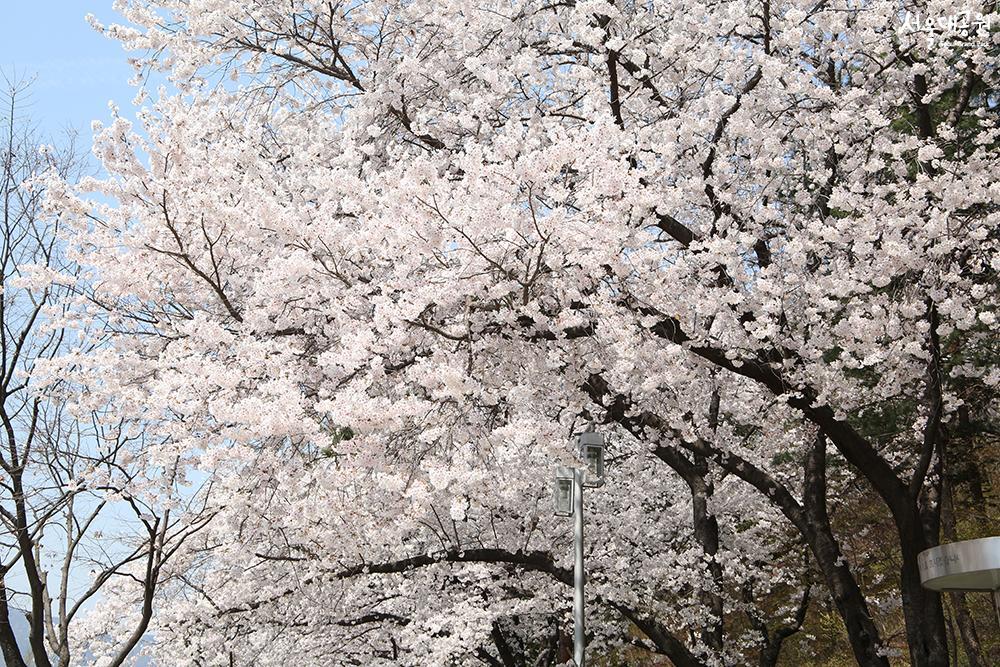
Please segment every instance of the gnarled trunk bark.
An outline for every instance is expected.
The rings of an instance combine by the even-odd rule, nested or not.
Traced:
[[[827,510],[826,481],[826,437],[820,433],[807,453],[805,461],[805,481],[803,510],[806,518],[806,534],[810,547],[838,610],[845,624],[852,650],[859,665],[875,665],[886,667],[890,664],[886,658],[878,654],[881,642],[878,630],[869,612],[866,600],[847,564],[835,539]]]

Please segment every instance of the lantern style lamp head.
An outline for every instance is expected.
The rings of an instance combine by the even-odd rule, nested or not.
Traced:
[[[554,513],[558,516],[572,516],[574,511],[573,505],[574,495],[574,478],[573,469],[560,466],[557,469],[554,490]]]
[[[583,483],[584,487],[597,487],[604,484],[604,434],[593,432],[585,432],[577,436],[580,450],[579,454],[585,465],[586,470]]]

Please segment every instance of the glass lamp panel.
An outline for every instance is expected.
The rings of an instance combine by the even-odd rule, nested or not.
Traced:
[[[584,486],[589,487],[594,487],[602,485],[604,481],[604,439],[602,434],[590,432],[586,432],[579,435],[580,455],[586,467]]]
[[[573,478],[558,477],[556,480],[554,492],[555,514],[561,516],[570,516],[573,512]]]
[[[603,477],[603,447],[596,445],[587,445],[585,449],[585,457],[588,473],[596,477]]]

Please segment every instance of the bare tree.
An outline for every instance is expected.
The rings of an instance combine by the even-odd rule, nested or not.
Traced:
[[[44,365],[74,348],[98,346],[100,342],[66,318],[72,300],[80,297],[77,269],[60,244],[59,217],[46,214],[41,203],[44,193],[36,178],[52,169],[67,181],[80,176],[85,164],[70,133],[59,148],[39,145],[39,133],[24,110],[31,80],[3,77],[0,156],[0,201],[3,230],[0,265],[0,467],[0,653],[9,667],[25,667],[28,654],[36,667],[71,664],[71,626],[107,583],[122,576],[138,583],[139,596],[133,629],[115,649],[115,665],[122,664],[143,638],[150,622],[163,567],[182,541],[208,523],[210,516],[188,511],[183,522],[171,516],[171,512],[130,491],[137,479],[151,471],[130,466],[130,454],[143,446],[143,433],[133,424],[113,420],[105,410],[80,406],[73,396],[81,391],[63,380],[41,379]],[[20,613],[28,624],[27,646],[16,636],[11,622]],[[154,474],[169,481],[177,473],[169,467]]]

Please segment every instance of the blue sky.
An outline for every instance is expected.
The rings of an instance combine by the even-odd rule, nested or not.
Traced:
[[[9,78],[12,74],[34,76],[28,111],[44,135],[54,138],[65,128],[74,128],[80,132],[81,148],[89,147],[91,137],[90,123],[94,119],[108,120],[108,101],[113,100],[121,107],[123,115],[135,117],[130,108],[134,90],[127,83],[132,74],[125,52],[118,43],[108,39],[93,30],[84,18],[90,12],[102,23],[109,24],[121,19],[111,8],[112,0],[4,0],[0,10],[0,68]]]

